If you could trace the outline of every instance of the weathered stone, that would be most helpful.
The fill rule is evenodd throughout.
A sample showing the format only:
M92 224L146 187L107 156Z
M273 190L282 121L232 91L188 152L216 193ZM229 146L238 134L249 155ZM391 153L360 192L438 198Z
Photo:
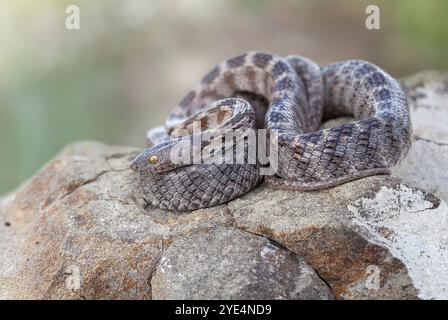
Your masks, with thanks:
M78 143L68 147L16 191L0 199L0 298L45 299L78 298L83 299L218 298L299 298L379 299L448 298L448 230L447 185L448 151L447 74L425 73L403 81L410 100L412 121L417 135L408 157L393 170L393 176L378 176L362 179L319 192L296 192L275 190L262 186L229 204L188 213L167 212L148 206L138 188L138 176L129 169L129 161L140 151L136 148L107 146L92 142Z
M411 115L413 129L413 133L419 137L443 143L448 143L448 72L428 71L424 71L402 80L403 86L407 92Z
M415 137L411 148L407 157L400 163L391 169L393 175L402 179L412 185L421 188L430 192L447 202L448 198L448 143L440 143L436 141L417 137Z
M407 91L413 127L415 136L412 147L407 157L397 166L393 168L392 173L396 176L413 185L431 192L440 197L446 202L448 201L448 109L448 73L436 72L430 72L422 72L403 80L403 84Z
M152 282L153 294L153 299L332 299L333 295L329 289L310 267L294 254L278 246L267 239L230 228L218 228L186 237L177 238L163 254Z
M4 201L0 209L0 298L49 298L142 299L151 298L150 280L164 249L176 235L194 233L203 228L213 228L218 222L225 226L230 217L217 207L212 211L198 211L183 215L178 215L155 209L145 210L145 203L137 188L137 177L129 168L129 161L139 151L132 148L110 147L97 143L78 143L67 148L57 157L51 161L30 180Z
M443 231L447 231L448 211L445 203L427 192L408 186L397 179L387 176L377 176L359 180L320 192L285 192L262 187L247 195L230 203L229 208L238 227L249 232L265 236L281 244L305 259L330 286L336 297L349 299L362 298L386 298L403 299L416 298L418 293L423 297L446 297L447 276L443 274L433 275L432 279L426 278L426 268L442 270L448 266L448 251L443 249L448 243ZM377 266L380 273L380 286L371 290L369 271ZM418 258L422 251L429 256L424 259ZM442 282L446 286L439 286Z

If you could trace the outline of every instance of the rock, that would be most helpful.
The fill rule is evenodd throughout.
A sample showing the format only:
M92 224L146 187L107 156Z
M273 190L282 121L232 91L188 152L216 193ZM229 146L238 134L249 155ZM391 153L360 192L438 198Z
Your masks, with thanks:
M332 293L315 272L293 253L276 245L264 237L260 237L231 228L219 228L186 237L177 238L163 254L152 282L154 299L308 299L333 299Z
M6 205L6 204L12 200L13 200L14 196L13 194L7 194L0 197L0 206Z
M413 128L413 133L419 137L443 143L448 143L448 128L446 124L448 123L448 72L430 71L423 71L402 80L403 86L408 94L408 98L410 109Z
M200 290L191 293L191 297L198 297L210 294L216 298L255 298L263 296L267 298L332 298L331 292L318 276L298 257L264 238L232 229L232 219L224 206L182 214L167 212L147 206L137 187L137 176L129 168L129 162L139 151L135 149L124 147L110 147L97 143L78 143L67 148L10 197L4 200L0 209L3 230L0 234L0 298L41 299L75 298L80 299L151 299L154 292L157 297L190 297L190 292L186 288L183 292L176 291L177 286L187 285L190 290ZM192 283L161 272L166 259L173 259L172 253L184 243L189 243L188 255L183 255L182 265L173 265L188 272L187 277ZM208 274L210 282L194 283L198 276L196 260L185 263L193 257L204 258L203 269L212 268ZM158 276L153 289L151 280L156 269ZM217 259L216 252L219 248L224 256ZM220 286L225 286L226 290L216 290ZM213 270L219 270L219 275L213 274ZM166 289L160 285L167 282ZM226 230L221 233L211 230ZM169 247L174 238L176 243Z
M392 168L392 175L399 177L410 184L428 191L441 198L446 202L448 201L448 144L442 143L436 141L415 136L412 147L409 152L408 156L396 166Z
M448 164L448 73L425 71L403 80L403 84L408 93L408 97L414 134L415 134L413 145L407 157L397 166L393 168L392 173L396 176L413 185L431 192L440 197L446 202L448 201L448 173L446 169Z
M295 192L270 189L263 185L244 196L225 205L186 213L174 213L153 208L146 203L138 188L137 175L129 169L129 162L140 150L129 147L108 146L93 142L79 143L69 146L17 190L0 200L0 299L163 299L168 298L331 299L448 299L448 258L447 157L446 111L448 107L446 90L447 74L420 74L402 82L408 91L416 137L408 157L393 170L393 176L378 176L365 178L319 192Z
M352 299L364 298L375 299L391 298L396 299L412 299L417 297L434 298L447 297L448 275L435 272L429 277L427 270L443 270L448 267L447 237L448 211L446 204L427 192L409 186L390 176L375 176L356 181L323 191L302 193L280 191L262 187L249 194L230 203L229 208L238 227L249 232L265 236L284 246L303 258L328 284L337 298ZM374 278L370 270L377 270L380 280L376 288L371 282Z
M213 228L218 222L224 226L229 219L228 214L220 213L219 208L212 211L198 211L182 216L153 209L145 210L146 205L136 188L137 177L129 168L129 161L140 151L133 148L107 146L97 143L78 143L67 148L41 170L0 207L0 298L45 299L75 298L80 299L150 299L152 294L150 280L164 249L177 234L188 234L204 228Z

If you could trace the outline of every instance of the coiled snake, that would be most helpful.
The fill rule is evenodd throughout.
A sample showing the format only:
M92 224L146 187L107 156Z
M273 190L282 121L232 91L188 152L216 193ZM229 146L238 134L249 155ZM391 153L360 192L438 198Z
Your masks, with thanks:
M227 60L213 68L202 80L173 110L164 126L149 131L148 137L153 146L143 151L131 164L132 169L140 173L141 186L146 197L153 205L164 209L180 211L197 209L225 203L253 189L264 177L259 173L262 165L258 160L254 162L248 139L234 137L231 144L223 143L223 131L231 129L246 133L248 129L265 128L272 134L266 139L276 142L277 167L275 174L265 176L266 183L275 188L309 191L323 189L366 176L388 173L388 168L397 163L409 150L411 138L411 127L406 97L398 82L378 67L366 61L356 60L345 61L321 67L309 59L299 56L282 57L265 52L248 52ZM194 150L204 158L200 163L192 161L194 151L179 161L173 161L173 154L179 155L179 145L194 146L194 139L199 139L199 146ZM355 116L357 121L323 130L319 129L324 120L345 115ZM216 150L222 150L244 161L222 162L204 161L207 157L212 160ZM199 123L200 131L195 134L194 123ZM178 132L184 132L174 139L168 137ZM237 140L242 147L235 147Z

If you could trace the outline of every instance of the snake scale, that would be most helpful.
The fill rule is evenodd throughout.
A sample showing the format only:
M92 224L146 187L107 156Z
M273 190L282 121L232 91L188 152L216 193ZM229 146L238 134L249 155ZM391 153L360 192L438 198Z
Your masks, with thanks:
M155 206L174 211L193 210L225 203L251 190L265 178L266 183L273 188L307 191L324 189L356 179L377 174L384 174L408 152L411 142L411 126L406 96L399 83L376 65L362 60L348 60L321 67L311 60L301 56L284 57L264 52L247 52L222 62L206 74L194 90L190 91L172 111L164 126L148 131L148 138L153 146L143 151L131 164L131 168L140 174L140 183L146 198ZM224 138L215 132L219 129L244 130L262 128L277 133L267 138L277 142L278 167L274 175L260 175L260 161L250 161L252 153L247 139L240 139L242 147L237 148L233 145L223 144L222 149L243 161L233 163L206 161L192 164L191 155L180 161L172 161L173 150L183 143L191 143L196 138L205 138L208 132L209 138L201 142L198 153L205 158L215 153L209 152ZM356 121L321 130L322 121L346 115L354 116ZM200 133L194 133L194 123L199 123ZM184 134L169 138L181 129Z

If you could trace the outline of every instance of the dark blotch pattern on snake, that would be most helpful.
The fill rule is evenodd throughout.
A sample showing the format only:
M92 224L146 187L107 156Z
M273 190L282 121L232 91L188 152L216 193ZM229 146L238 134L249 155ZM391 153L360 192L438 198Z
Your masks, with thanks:
M190 210L222 204L242 195L255 187L264 178L259 174L260 163L248 161L252 152L246 142L239 150L232 145L224 147L247 161L241 164L215 163L188 164L191 162L173 163L170 157L174 149L183 143L192 143L193 122L200 123L202 138L211 133L212 139L205 139L198 152L204 156L222 137L212 135L215 129L234 129L245 130L263 127L277 132L278 150L278 169L275 175L264 176L266 182L270 187L305 191L324 189L359 178L371 175L388 173L388 168L396 164L409 150L411 138L411 127L407 103L404 92L397 81L377 66L365 61L355 60L345 61L321 67L309 59L299 56L282 57L265 52L249 52L227 60L213 68L202 80L173 110L164 126L148 131L148 139L153 146L143 151L131 164L132 169L140 173L141 186L145 195L152 205L169 210ZM323 130L319 130L323 120L351 114L357 121ZM175 139L168 138L183 129L184 135Z

